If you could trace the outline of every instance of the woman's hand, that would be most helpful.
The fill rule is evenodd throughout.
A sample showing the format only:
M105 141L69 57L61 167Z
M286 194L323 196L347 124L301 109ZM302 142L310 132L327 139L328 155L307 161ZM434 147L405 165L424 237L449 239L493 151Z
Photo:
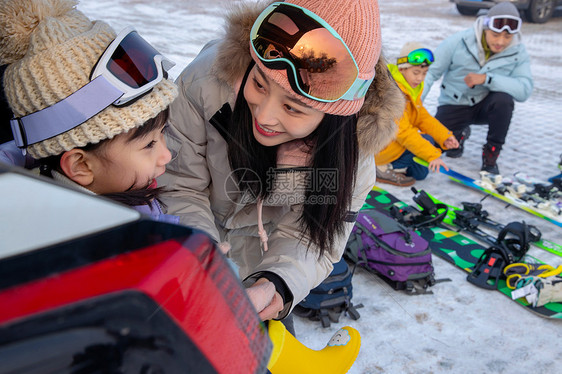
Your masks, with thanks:
M246 289L247 294L251 301L259 316L263 321L272 319L277 317L283 308L283 300L280 294L276 290L274 284L265 278L261 278L250 287Z
M278 317L280 312L283 310L283 300L281 295L276 291L269 305L261 311L258 315L262 321L273 319Z

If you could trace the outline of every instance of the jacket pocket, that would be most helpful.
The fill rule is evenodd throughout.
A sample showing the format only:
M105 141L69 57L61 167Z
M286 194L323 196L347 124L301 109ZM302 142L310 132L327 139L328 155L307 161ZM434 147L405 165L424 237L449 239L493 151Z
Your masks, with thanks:
M463 96L463 94L459 92L458 92L451 87L445 84L441 84L441 92L445 94L446 96L450 98L450 100L456 103L460 102Z

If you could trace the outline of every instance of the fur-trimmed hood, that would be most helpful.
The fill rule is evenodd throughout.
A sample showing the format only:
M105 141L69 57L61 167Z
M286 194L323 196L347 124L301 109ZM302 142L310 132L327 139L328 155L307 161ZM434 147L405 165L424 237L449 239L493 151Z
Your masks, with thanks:
M359 112L358 131L358 139L361 152L374 155L382 150L395 136L397 129L397 123L403 113L405 106L405 99L401 91L388 71L386 59L382 55L376 66L376 74L366 96L364 105ZM245 2L233 4L226 17L225 35L213 68L217 77L234 87L241 79L251 60L249 40L251 28L258 15L273 1Z

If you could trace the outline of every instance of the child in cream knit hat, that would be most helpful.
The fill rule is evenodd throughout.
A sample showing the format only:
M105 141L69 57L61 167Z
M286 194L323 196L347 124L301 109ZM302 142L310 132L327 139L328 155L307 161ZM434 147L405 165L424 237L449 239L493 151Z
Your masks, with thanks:
M155 178L162 174L171 157L162 133L167 117L167 108L177 95L176 85L167 78L156 51L141 61L134 47L139 43L150 50L154 49L134 32L113 44L121 42L105 66L98 62L116 38L114 30L104 22L90 20L76 8L75 0L0 0L0 64L8 64L4 76L4 91L15 118L11 122L16 144L40 163L42 174L98 194L120 196L119 200L129 200L123 196L132 196L131 205L149 205L154 196ZM109 80L115 76L129 84L124 86ZM118 106L114 104L126 97L132 100ZM94 71L102 71L102 75L93 77ZM160 74L150 76L150 69ZM135 91L131 87L135 83L139 86Z

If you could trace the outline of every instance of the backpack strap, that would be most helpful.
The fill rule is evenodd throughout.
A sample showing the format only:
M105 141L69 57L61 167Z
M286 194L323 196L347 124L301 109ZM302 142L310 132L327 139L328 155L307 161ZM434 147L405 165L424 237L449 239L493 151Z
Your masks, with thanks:
M386 228L377 221L377 223L384 233L390 233L399 231L404 233L404 241L408 244L412 243L412 237L410 231L405 227L399 224L386 215L381 214L393 223L392 225L386 225ZM390 245L380 238L373 232L366 227L361 224L358 220L355 225L359 224L364 233L370 238L378 245L386 250L391 253L396 252ZM363 261L366 265L368 262L366 254L367 247L363 246L360 249Z
M406 235L409 235L409 232L406 226L397 221L392 217L384 213L377 210L367 210L366 212L367 216L371 217L376 223L384 233L389 233L401 231Z
M358 219L355 224L357 228L356 234L357 238L356 240L359 241L359 245L357 245L357 251L356 255L357 259L352 270L353 275L357 266L358 265L368 265L368 260L366 255L366 251L368 246L364 245L361 234L364 233L371 239L376 240L376 236L372 234L364 224Z
M354 265L352 272L353 274L355 270L355 267L359 261L360 251L366 245L363 241L362 234L365 229L362 225L360 225L356 222L347 241L344 253L345 257L351 261Z

